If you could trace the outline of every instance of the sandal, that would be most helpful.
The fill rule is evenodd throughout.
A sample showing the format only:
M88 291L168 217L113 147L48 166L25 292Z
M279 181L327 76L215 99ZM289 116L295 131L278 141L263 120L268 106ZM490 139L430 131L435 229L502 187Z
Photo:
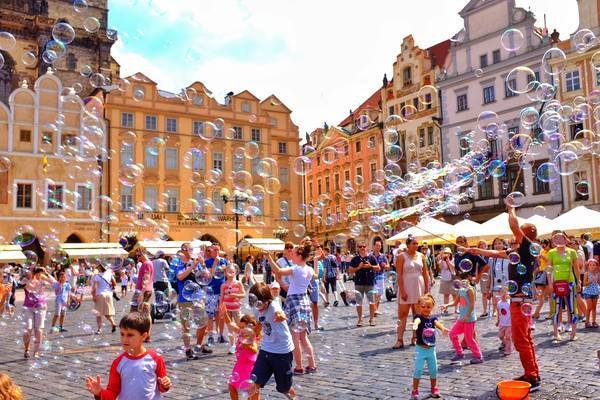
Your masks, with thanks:
M296 375L300 375L304 374L304 369L302 368L294 368L293 372L295 376Z
M592 328L597 328L600 326L595 322L592 323Z
M310 366L305 369L306 374L315 373L317 372L317 367L310 367Z
M356 327L363 327L363 326L362 322L357 322Z
M371 326L375 326L375 324L373 320L371 320L373 319L369 320L369 325Z
M403 341L400 340L399 339L393 347L392 345L392 349L396 350L399 349L403 349L404 347Z
M578 336L576 335L574 335L570 337L570 341L573 342L577 341L578 340Z

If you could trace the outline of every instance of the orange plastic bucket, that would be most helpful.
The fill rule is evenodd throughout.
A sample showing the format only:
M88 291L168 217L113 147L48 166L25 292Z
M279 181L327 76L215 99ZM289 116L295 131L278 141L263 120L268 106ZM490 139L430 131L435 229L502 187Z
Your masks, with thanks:
M529 400L530 398L529 394L531 386L531 384L527 382L510 380L508 381L503 381L499 382L496 388L496 392L497 396L500 400Z

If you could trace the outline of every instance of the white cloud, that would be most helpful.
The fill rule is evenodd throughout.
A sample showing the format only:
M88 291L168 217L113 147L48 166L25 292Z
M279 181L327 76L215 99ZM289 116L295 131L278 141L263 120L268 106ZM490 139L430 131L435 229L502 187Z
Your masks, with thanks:
M182 49L180 58L149 57L136 53L135 41L125 46L114 46L115 55L125 73L141 71L159 83L160 88L175 91L199 79L220 98L228 91L238 92L247 89L262 99L273 92L294 111L293 118L303 133L322 125L323 121L336 124L380 86L384 71L389 76L403 37L412 34L420 47L428 47L449 37L461 28L462 21L458 13L468 0L441 1L437 0L422 0L418 2L397 1L321 0L292 1L260 0L211 0L195 1L151 0L147 31L152 29L153 21L170 24L173 29L186 31L180 35L183 43L166 43ZM516 1L521 7L531 6L537 16L539 25L543 25L543 12L548 13L549 30L557 26L563 39L577 28L577 6L575 2L532 0ZM252 57L240 61L239 54L229 54L226 50L234 43L266 44L272 38L281 40L285 47L275 54ZM112 12L126 12L121 5L125 3L132 7L142 7L147 0L116 0L111 4Z

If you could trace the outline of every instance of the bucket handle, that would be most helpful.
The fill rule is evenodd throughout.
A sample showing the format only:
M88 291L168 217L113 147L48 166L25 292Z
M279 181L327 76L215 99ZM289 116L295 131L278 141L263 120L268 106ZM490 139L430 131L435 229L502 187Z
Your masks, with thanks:
M502 400L499 394L498 387L498 386L497 384L495 391L496 391L496 395L498 399ZM529 395L529 391L525 396L521 398L521 400L525 400Z

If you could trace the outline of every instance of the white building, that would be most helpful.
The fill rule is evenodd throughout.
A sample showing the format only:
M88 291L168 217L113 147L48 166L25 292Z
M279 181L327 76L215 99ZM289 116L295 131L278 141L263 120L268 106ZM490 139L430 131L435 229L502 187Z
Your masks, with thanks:
M546 30L536 28L534 14L516 6L514 0L472 0L458 13L464 19L464 28L453 39L446 71L439 76L437 84L442 95L442 133L443 161L448 162L459 158L470 150L477 150L482 144L482 139L490 139L489 155L493 158L506 161L506 173L498 179L487 174L473 181L474 197L460 206L461 214L469 212L474 221L484 221L505 210L504 198L511 192L518 191L526 195L526 203L520 208L519 215L527 218L544 206L547 218L555 217L561 210L562 187L560 181L552 185L534 178L538 166L551 158L547 145L541 146L535 158L530 160L530 167L522 170L516 158L512 156L511 139L515 134L528 134L532 131L521 123L521 110L531 106L539 111L542 103L529 98L533 93L517 94L512 89L524 92L532 80L540 82L551 82L551 77L540 68L543 55L551 45ZM491 122L499 125L500 129L487 135L479 128L478 119L483 111L494 111L497 116L485 120L485 127ZM513 69L521 66L530 68L535 75L524 73L512 74ZM522 39L518 32L512 35L502 35L510 28L519 29Z

